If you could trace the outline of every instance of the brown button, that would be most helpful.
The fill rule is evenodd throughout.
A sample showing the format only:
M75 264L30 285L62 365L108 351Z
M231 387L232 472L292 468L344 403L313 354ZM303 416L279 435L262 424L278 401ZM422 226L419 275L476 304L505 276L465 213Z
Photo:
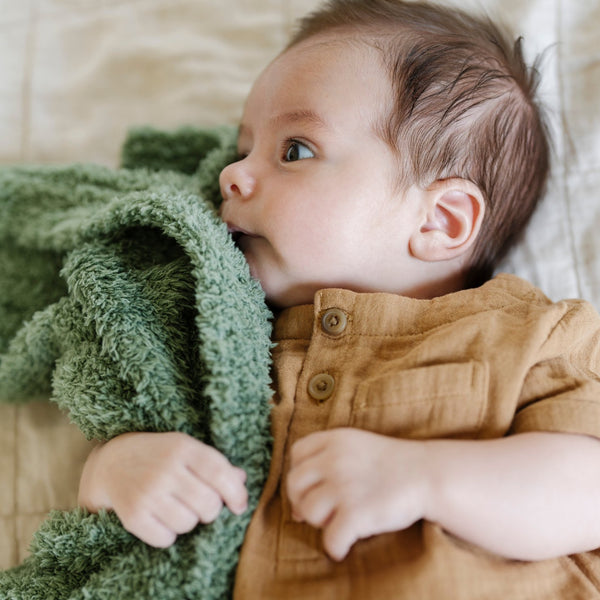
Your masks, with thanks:
M328 310L323 314L321 322L323 330L328 334L335 336L339 336L345 331L347 324L347 316L341 309L333 308Z
M335 381L333 377L326 373L320 373L311 378L308 384L308 391L311 397L316 400L321 401L327 400L333 393L335 385Z

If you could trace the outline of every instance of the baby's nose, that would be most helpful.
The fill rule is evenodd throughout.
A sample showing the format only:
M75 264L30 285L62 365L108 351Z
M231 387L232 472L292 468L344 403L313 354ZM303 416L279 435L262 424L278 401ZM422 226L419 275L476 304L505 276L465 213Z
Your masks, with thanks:
M249 172L244 160L240 160L225 167L221 172L219 179L221 193L224 200L228 200L237 197L244 200L251 198L255 191L256 185L255 178Z

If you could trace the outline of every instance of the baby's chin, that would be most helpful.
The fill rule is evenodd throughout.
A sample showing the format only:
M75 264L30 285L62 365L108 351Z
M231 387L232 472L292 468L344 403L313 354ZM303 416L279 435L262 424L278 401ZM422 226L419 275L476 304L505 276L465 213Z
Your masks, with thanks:
M249 268L250 274L260 285L265 295L267 303L270 307L279 310L300 305L313 304L315 292L326 286L303 282L294 282L271 255L266 256L260 247L248 243L240 246Z

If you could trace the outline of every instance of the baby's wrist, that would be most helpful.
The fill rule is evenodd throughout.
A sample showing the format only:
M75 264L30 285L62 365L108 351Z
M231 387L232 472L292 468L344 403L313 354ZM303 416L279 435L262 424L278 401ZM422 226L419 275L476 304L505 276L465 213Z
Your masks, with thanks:
M438 453L436 447L426 440L411 440L390 438L393 443L397 443L398 455L392 462L398 468L399 464L403 472L398 473L397 501L400 506L404 505L411 515L414 522L420 519L434 521L438 514L438 494L437 467ZM405 504L408 499L410 504ZM403 518L409 516L405 514Z
M442 506L444 501L446 480L445 458L442 446L434 440L422 442L422 457L420 467L421 476L420 488L423 511L423 519L431 522L438 523L442 520L443 510Z
M101 453L106 443L100 443L92 449L84 465L80 479L78 495L78 505L86 509L91 512L97 512L102 508L109 508L109 499L104 490L98 470Z

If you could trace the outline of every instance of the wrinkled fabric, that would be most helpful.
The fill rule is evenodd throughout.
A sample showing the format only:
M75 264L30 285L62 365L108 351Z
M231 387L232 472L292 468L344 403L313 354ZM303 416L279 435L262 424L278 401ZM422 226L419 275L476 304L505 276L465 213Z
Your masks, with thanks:
M323 553L320 532L305 523L293 522L284 486L292 443L311 432L349 426L407 439L484 439L537 430L581 433L600 437L600 319L591 305L581 301L553 303L532 286L512 276L502 275L478 289L463 291L432 300L418 300L386 294L358 294L343 290L318 291L314 305L296 307L282 312L275 324L274 366L278 392L272 416L274 447L271 469L264 492L247 534L237 572L236 600L288 598L373 600L394 598L472 600L542 600L599 598L600 555L594 553L533 563L505 560L452 537L434 523L419 522L406 530L358 541L342 563L335 563ZM322 402L312 399L307 385L317 373L328 373L335 381L334 394ZM331 308L341 309L348 319L345 331L337 336L324 332L321 318Z

